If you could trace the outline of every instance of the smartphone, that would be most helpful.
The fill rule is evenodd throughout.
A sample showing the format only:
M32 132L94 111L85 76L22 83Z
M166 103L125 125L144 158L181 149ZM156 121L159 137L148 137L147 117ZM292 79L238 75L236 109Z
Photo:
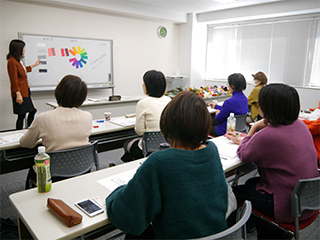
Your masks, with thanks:
M75 203L76 206L90 217L92 217L101 213L105 211L101 208L101 207L91 200L92 199L86 198L88 199L85 199Z

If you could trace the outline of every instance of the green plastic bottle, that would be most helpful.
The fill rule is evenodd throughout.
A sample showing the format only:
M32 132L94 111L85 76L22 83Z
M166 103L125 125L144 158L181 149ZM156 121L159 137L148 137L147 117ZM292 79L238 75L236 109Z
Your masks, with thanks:
M46 153L45 152L45 148L44 146L40 146L39 148L38 146L38 154L34 157L37 173L37 185L38 191L42 193L50 191L52 183L50 171L50 156Z

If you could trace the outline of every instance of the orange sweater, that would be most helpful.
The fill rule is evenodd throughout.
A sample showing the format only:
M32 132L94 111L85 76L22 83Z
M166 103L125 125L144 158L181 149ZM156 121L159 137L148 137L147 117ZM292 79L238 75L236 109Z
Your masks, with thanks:
M31 68L30 66L26 67L26 71L25 71L23 67L20 62L17 61L14 57L10 57L7 62L7 69L10 80L11 86L11 95L12 97L16 97L16 92L20 90L22 97L29 97L29 90L28 92L29 87L26 72L31 72Z
M318 160L319 166L320 164L320 118L318 118L318 119L314 121L306 120L302 120L307 126L311 133L313 137L315 147L317 151Z

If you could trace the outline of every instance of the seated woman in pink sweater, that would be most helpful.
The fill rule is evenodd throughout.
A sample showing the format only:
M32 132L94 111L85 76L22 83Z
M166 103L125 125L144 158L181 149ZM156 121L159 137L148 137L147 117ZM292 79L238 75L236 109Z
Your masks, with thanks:
M53 110L42 113L37 116L25 134L20 138L20 146L28 148L32 148L36 146L39 139L42 138L42 143L46 148L47 152L62 150L88 145L92 127L92 117L91 113L78 109L86 99L87 93L87 87L86 83L76 76L72 75L65 75L56 88L54 94L58 104L58 107ZM36 174L32 167L31 167L28 174L26 185L26 189L28 190L30 181L35 182Z
M274 219L280 223L293 223L294 219L291 215L291 207L290 200L291 194L298 180L312 178L319 176L317 168L317 154L313 144L312 136L306 126L298 117L300 109L299 95L295 89L285 84L270 84L263 87L260 91L258 100L260 108L259 110L260 114L263 118L252 126L247 136L243 138L239 138L228 132L227 137L239 145L237 153L241 161L257 164L260 177L249 179L244 185L238 186L233 188L238 204L242 203L246 199L251 201L254 209ZM260 224L255 221L258 233L258 239L282 238L279 236L271 236L275 231L265 231L265 224ZM309 219L314 213L314 211L305 210L302 214L300 220Z

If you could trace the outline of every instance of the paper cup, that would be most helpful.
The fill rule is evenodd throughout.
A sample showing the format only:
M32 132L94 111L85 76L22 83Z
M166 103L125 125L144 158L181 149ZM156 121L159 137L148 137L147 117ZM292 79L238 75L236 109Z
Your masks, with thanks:
M105 112L104 115L105 115L105 119L106 121L110 121L111 117L111 112Z

